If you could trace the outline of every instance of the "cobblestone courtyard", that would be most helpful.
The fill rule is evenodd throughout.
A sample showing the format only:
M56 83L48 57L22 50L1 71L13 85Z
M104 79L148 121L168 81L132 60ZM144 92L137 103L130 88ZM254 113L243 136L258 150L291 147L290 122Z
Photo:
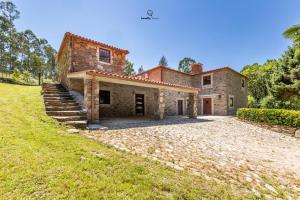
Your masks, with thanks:
M157 160L177 169L185 169L195 174L219 181L229 180L234 184L244 183L249 185L249 190L259 193L259 190L264 189L274 193L278 192L277 188L299 194L300 174L300 139L261 128L239 121L232 117L210 116L195 119L190 119L182 117L171 117L161 121L155 121L147 119L112 119L102 120L101 124L109 129L104 131L104 130L85 132L84 135L114 146L119 149L138 154L154 160Z

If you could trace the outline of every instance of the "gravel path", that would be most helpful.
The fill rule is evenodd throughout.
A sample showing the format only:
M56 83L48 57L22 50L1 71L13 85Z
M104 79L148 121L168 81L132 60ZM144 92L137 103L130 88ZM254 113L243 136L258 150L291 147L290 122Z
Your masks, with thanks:
M182 117L171 117L161 121L155 121L147 119L110 119L101 121L102 125L109 128L105 131L100 131L84 132L85 136L94 138L117 148L139 154L154 160L157 160L178 169L186 169L195 174L204 176L209 179L214 179L217 181L221 181L230 177L232 182L242 182L251 183L252 187L252 191L257 192L258 188L267 188L276 194L276 190L272 191L272 181L280 181L280 184L283 189L299 192L299 185L294 183L290 186L293 179L299 184L300 180L300 139L261 128L239 121L232 117L211 116L207 116L196 119L190 119Z

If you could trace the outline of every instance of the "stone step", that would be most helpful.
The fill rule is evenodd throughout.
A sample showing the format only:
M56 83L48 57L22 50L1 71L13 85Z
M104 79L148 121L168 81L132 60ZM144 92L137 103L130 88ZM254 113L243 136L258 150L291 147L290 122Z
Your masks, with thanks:
M86 112L84 112L80 110L74 110L70 111L46 111L47 115L52 116L86 116Z
M48 89L44 90L46 89L42 90L45 92L43 93L54 92L68 92L68 90L64 89Z
M70 94L62 94L56 93L58 94L45 94L42 96L47 97L72 97L72 95Z
M47 102L56 102L71 103L76 103L76 101L72 98L44 98L44 101Z
M47 107L48 106L78 106L79 104L77 102L73 101L66 102L65 100L65 102L57 101L47 101L49 102L45 102L45 106Z
M75 121L79 121L86 120L86 116L50 116L60 122Z
M44 92L44 95L50 95L48 96L55 95L71 95L71 93L67 92L62 92L58 91L60 92Z
M55 105L57 106L46 106L46 111L68 111L77 110L81 110L81 106L68 106L70 105L61 106Z
M44 97L45 102L46 101L51 100L74 100L72 96L65 96L63 97Z
M76 127L74 128L85 129L87 126L87 121L86 120L82 120L80 121L69 121L65 122L65 124L70 125Z
M54 96L58 95L63 96L68 96L66 95L70 96L72 95L68 92L52 92L50 93L44 93L44 96Z

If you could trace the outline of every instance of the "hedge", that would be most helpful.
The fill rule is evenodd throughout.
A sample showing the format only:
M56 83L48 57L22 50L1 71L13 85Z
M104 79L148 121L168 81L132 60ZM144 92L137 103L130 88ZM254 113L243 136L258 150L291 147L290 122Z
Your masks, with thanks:
M247 108L239 108L237 112L237 118L241 119L242 120L247 120L264 123L276 125L281 125L299 128L300 126L300 111L293 110L275 109L267 109Z

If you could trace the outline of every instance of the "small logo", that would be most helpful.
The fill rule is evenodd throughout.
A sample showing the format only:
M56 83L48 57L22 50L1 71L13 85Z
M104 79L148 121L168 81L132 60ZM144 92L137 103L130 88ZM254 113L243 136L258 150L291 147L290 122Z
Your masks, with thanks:
M142 20L147 20L160 19L157 17L153 17L154 13L152 9L148 9L147 11L147 15L149 16L145 17L141 17Z

